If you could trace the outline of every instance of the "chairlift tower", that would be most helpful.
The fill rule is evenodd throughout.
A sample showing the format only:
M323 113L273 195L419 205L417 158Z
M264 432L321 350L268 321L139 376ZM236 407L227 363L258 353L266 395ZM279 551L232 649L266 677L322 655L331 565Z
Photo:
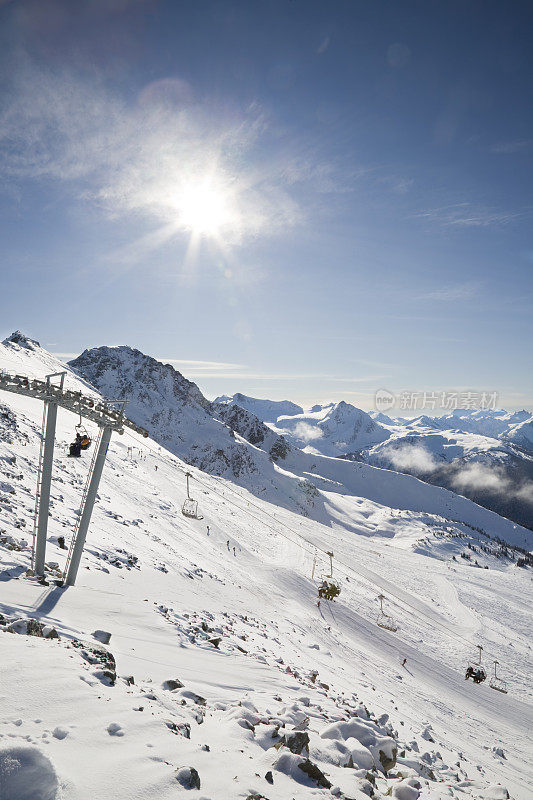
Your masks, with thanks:
M32 566L36 574L44 576L45 557L49 512L50 496L58 402L54 398L51 381L54 378L59 378L59 388L62 392L66 372L60 372L46 376L46 396L44 400L43 421L43 433L41 441L37 479L33 537L34 541Z
M123 433L125 426L147 437L148 432L123 415L127 400L100 400L85 396L81 393L64 389L65 371L47 375L44 381L21 375L12 375L0 370L0 390L19 394L43 401L44 405L35 504L32 558L32 567L36 575L44 578L47 534L50 502L50 495L58 405L96 423L100 429L99 443L91 465L64 574L68 585L74 585L95 501L112 431ZM52 383L53 378L59 378L59 383Z
M390 631L395 632L398 630L398 626L392 617L386 613L383 607L383 601L386 599L384 594L379 594L378 598L380 602L380 611L378 615L377 621L377 625L382 628Z

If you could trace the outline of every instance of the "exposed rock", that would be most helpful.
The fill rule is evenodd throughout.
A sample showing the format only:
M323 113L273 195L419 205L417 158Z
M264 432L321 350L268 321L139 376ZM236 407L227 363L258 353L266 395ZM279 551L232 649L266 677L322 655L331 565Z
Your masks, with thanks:
M25 635L29 635L41 638L43 637L43 631L44 625L36 620L20 618L9 622L5 629L8 632Z
M178 679L169 679L164 681L162 685L164 689L172 691L176 689L183 688L184 684Z
M508 800L510 797L509 793L506 788L498 784L490 784L485 790L482 795L483 800Z
M176 735L180 735L187 739L190 739L191 727L189 723L176 723L172 721L165 721L165 724L170 731Z
M299 769L303 771L308 777L316 782L319 787L329 789L333 786L320 769L308 759L298 765Z
M269 454L271 459L275 462L285 459L290 450L290 446L286 439L282 436L279 436L270 449Z
M116 679L116 663L114 657L109 651L102 647L91 646L85 645L78 640L73 640L70 645L81 649L81 655L89 664L101 667L101 670L94 673L102 682L111 685L115 685Z
M92 635L95 639L103 644L108 644L111 638L111 633L101 630L97 630L92 633Z
M43 638L43 631L44 625L36 620L30 618L27 622L27 635L39 637Z
M186 789L200 789L201 784L199 775L197 771L194 767L182 767L176 770L176 780Z
M396 764L397 753L397 749L393 748L390 756L384 751L380 749L379 752L379 759L383 768L386 774L389 770L393 769Z
M273 784L274 780L273 779L273 774L271 770L270 770L266 772L265 776L264 776L266 781L270 784Z
M301 754L303 749L306 749L309 754L309 744L310 740L309 735L305 732L293 732L282 737L281 741L278 746L285 746L293 753L299 755Z
M40 343L37 341L30 338L25 335L19 330L13 332L10 336L3 340L2 344L9 345L10 343L19 345L19 346L29 350L34 350L40 347Z
M192 691L188 690L183 690L185 691L180 692L181 697L191 700L198 705L205 706L207 702L205 698Z

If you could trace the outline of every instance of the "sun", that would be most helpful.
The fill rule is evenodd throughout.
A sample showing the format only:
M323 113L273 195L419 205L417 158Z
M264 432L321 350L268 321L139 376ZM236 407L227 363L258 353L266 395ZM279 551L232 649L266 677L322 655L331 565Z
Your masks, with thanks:
M229 193L222 185L209 178L205 178L185 185L180 193L178 203L179 221L181 225L195 235L218 238L224 229L235 222L235 214L233 210Z

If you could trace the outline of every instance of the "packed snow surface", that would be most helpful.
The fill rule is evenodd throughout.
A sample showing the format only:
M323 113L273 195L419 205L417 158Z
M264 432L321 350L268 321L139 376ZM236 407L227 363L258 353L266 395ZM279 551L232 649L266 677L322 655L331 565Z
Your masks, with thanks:
M168 799L182 796L209 799L395 798L401 800L531 798L531 568L518 566L513 544L530 551L532 533L450 492L389 470L290 449L275 461L268 454L276 438L264 449L229 431L191 386L187 396L175 399L186 406L180 432L187 457L196 439L206 448L202 425L217 433L215 447L235 446L247 453L256 470L208 474L179 456L179 437L170 442L177 452L132 433L113 435L76 587L57 586L71 537L92 451L78 461L65 455L77 418L60 408L47 551L47 586L26 575L31 559L32 522L42 405L35 400L5 393L0 399L0 634L2 665L0 728L0 797L4 800ZM0 368L39 377L65 367L36 345L12 341L0 346ZM480 643L488 673L495 658L509 691L506 695L464 679L466 665ZM187 469L203 520L188 519L181 514ZM317 586L330 572L342 591L336 601L317 604ZM377 627L380 592L398 631ZM69 370L68 386L94 392ZM147 395L159 402L155 377ZM160 373L174 395L174 376ZM252 418L239 419L234 423L252 425Z

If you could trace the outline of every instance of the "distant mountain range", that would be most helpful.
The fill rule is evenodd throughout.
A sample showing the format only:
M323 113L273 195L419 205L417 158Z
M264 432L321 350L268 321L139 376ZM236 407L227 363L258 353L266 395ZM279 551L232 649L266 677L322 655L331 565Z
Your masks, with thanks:
M522 545L524 533L515 536L508 522L473 504L467 497L527 527L533 527L530 494L533 453L511 439L522 426L521 441L526 440L530 417L494 413L500 430L500 439L457 430L462 418L453 416L455 431L444 430L421 418L414 420L377 419L345 402L314 407L308 413L289 401L265 401L240 395L207 400L198 387L176 370L128 346L87 349L69 364L68 381L111 398L128 397L127 415L148 430L154 440L190 464L206 472L232 480L267 501L331 525L367 527L377 530L366 514L361 522L356 498L363 496L380 507L403 509L416 513L428 513L478 526ZM1 365L24 374L52 372L64 365L34 341L17 332L0 346ZM267 422L249 409L255 408Z
M345 402L313 405L307 412L291 401L273 401L254 398L238 393L231 397L223 396L215 401L229 406L245 408L259 417L275 432L295 447L309 453L361 461L384 468L415 475L430 483L449 488L528 527L533 527L533 414L525 410L513 412L498 409L476 410L457 409L450 413L434 417L423 415L410 419L388 416L380 412L367 413Z

